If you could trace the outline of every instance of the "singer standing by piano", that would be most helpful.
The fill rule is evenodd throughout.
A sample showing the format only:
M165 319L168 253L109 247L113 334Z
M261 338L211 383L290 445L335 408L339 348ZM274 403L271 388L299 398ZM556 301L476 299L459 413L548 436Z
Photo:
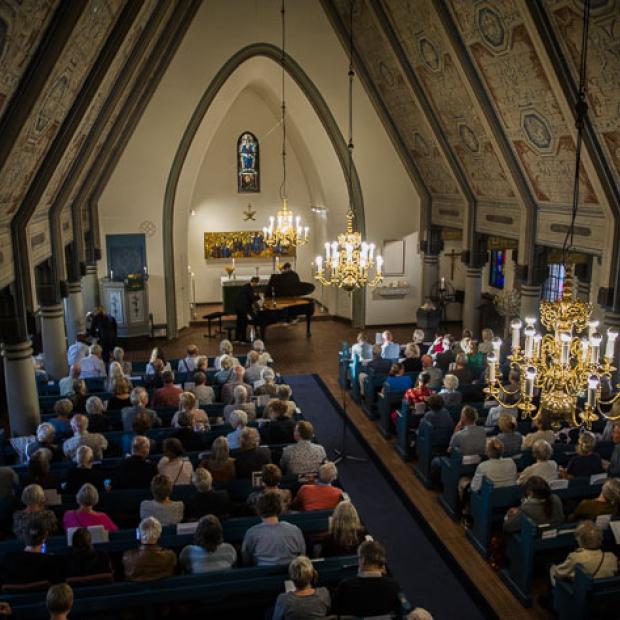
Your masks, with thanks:
M251 278L249 282L243 285L240 289L235 301L235 311L237 316L236 321L236 339L242 342L247 342L247 330L248 320L256 320L255 304L258 300L258 296L256 292L260 279L256 276Z

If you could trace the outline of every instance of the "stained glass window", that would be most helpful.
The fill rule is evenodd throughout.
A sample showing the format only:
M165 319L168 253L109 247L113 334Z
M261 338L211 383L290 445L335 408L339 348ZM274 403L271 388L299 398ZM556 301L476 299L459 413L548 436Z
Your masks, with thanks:
M237 162L238 184L238 192L260 192L259 164L259 144L257 138L250 132L243 132L238 139L237 144Z
M549 275L543 286L542 298L547 301L556 301L562 296L565 273L564 264L549 264Z
M506 250L491 250L490 255L491 258L490 262L489 285L499 289L504 289L505 275L505 270Z

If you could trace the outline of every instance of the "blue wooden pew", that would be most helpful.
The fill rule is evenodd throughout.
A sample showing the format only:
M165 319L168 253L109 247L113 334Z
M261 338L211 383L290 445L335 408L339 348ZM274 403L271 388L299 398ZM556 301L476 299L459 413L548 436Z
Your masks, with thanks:
M433 458L445 452L449 444L450 439L452 435L452 429L435 428L429 422L421 421L418 428L416 447L417 455L417 461L414 468L416 474L428 489L434 485L431 476L431 463ZM410 416L415 415L410 412Z
M441 505L454 520L458 520L461 515L461 503L458 492L458 481L463 476L473 477L477 464L463 464L463 457L458 450L454 450L447 456L441 458L441 478L443 489L438 499Z

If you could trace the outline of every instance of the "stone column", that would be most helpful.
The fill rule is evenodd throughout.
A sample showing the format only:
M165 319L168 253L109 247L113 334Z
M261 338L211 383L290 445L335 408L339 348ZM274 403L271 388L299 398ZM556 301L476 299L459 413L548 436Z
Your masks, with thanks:
M33 351L30 341L11 344L4 343L2 352L4 360L5 383L11 433L14 437L33 434L40 421L40 416L38 396L35 378L35 372L32 357Z
M520 318L524 320L527 317L535 317L537 322L535 326L538 332L541 329L539 323L539 308L541 293L541 286L522 283L520 289L521 293L520 312Z
M78 334L84 332L85 328L85 317L84 302L80 282L68 282L69 295L65 300L65 319L67 331L67 337L70 345L75 342Z
M431 297L432 290L438 279L439 260L439 256L435 254L424 254L423 261L422 286L422 304L426 298Z
M466 271L465 288L465 293L463 307L463 329L470 329L473 333L475 337L479 336L480 330L480 309L481 301L481 279L482 269L479 267L472 267L468 266Z
M66 354L67 348L65 335L64 312L62 304L56 304L48 306L41 306L41 323L43 350L45 361L45 368L50 377L57 380L66 376L68 367Z
M608 311L605 314L603 326L600 330L604 337L603 344L602 353L604 353L604 347L607 340L607 329L612 329L619 333L620 333L620 313ZM616 341L614 356L614 361L612 365L618 367L612 376L612 383L614 387L620 382L620 355L620 336Z
M82 280L82 290L85 312L92 312L99 304L99 284L97 274L97 265L86 265L86 273Z

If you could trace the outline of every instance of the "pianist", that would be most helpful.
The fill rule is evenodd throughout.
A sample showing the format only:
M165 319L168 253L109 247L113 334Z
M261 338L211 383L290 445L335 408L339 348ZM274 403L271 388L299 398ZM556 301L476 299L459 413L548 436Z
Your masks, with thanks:
M247 342L247 331L248 319L254 320L256 318L255 309L255 304L258 299L258 295L256 293L256 289L259 283L259 278L255 276L251 278L250 282L243 285L240 289L235 300L236 324L236 336L238 341Z
M267 297L272 297L274 294L279 297L282 296L295 296L299 294L296 289L299 287L295 286L301 283L299 276L292 268L291 263L287 262L282 265L281 274L274 274L271 276L267 286L266 293Z

